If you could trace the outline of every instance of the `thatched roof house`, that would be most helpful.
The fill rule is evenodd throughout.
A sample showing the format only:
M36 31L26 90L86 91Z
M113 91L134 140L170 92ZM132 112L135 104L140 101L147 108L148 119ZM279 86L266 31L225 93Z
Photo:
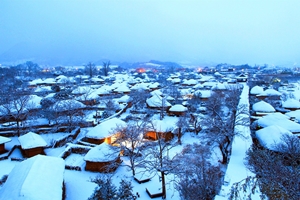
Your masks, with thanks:
M116 170L120 163L121 162L120 157L120 151L117 147L111 146L106 143L101 144L94 147L90 150L88 152L85 156L84 159L86 161L86 165L85 169L90 171L105 172L112 172Z
M19 137L18 139L21 145L21 147L25 156L28 157L32 157L39 154L44 154L44 147L48 146L47 145L46 141L39 135L33 132L28 132L28 133Z
M88 142L95 144L100 144L104 142L108 143L109 144L113 143L118 134L117 129L119 128L126 127L126 123L120 119L118 118L112 118L108 120L101 123L94 127L86 134L86 138Z

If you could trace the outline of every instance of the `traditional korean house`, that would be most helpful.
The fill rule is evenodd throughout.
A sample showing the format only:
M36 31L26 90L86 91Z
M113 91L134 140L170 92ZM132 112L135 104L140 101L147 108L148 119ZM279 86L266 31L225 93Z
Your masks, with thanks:
M85 156L84 159L86 162L85 170L98 172L102 172L109 173L115 171L118 167L121 162L120 155L120 149L117 148L119 147L111 146L107 143L103 143L94 147L90 150L88 152Z
M47 145L46 141L39 135L33 132L29 132L24 135L20 136L18 139L21 145L21 147L23 154L27 157L32 157L39 154L44 154L44 149Z
M145 139L154 140L163 139L166 141L173 139L174 135L172 131L174 130L175 124L177 122L167 122L160 120L153 120L151 123L151 125L153 126L149 127L144 136Z
M120 119L116 118L112 118L108 120L101 123L94 127L86 134L86 138L87 142L94 144L101 144L104 142L108 144L112 144L115 140L118 135L119 134L117 129L124 127L126 127L126 123Z
M187 107L184 106L180 104L175 104L177 105L174 105L167 111L168 115L172 116L176 115L174 116L183 116L187 111Z

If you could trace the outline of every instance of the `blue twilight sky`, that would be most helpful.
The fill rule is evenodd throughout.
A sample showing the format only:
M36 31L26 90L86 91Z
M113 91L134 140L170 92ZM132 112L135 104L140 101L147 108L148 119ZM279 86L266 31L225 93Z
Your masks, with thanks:
M300 62L300 0L295 0L0 0L0 63L15 62L22 60L32 60L39 63L52 64L64 64L85 63L89 61L96 62L102 59L109 59L113 61L128 62L147 61L152 59L199 65L204 64L220 63L243 64L248 63L252 65L257 64L281 65L285 64L296 65Z

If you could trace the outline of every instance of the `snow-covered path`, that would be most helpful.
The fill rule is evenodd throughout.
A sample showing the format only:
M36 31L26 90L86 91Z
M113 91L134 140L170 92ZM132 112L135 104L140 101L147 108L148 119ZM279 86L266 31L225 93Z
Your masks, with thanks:
M249 176L253 176L253 173L249 171L245 165L245 160L247 150L248 150L252 143L250 128L251 127L247 126L238 125L235 127L235 131L239 131L242 136L235 136L233 140L232 148L232 152L225 176L224 182L221 189L219 196L216 196L215 200L228 199L231 188L233 184L239 182ZM249 108L249 96L248 98L249 91L249 87L245 84L240 98L240 100L239 105L244 104L248 105Z

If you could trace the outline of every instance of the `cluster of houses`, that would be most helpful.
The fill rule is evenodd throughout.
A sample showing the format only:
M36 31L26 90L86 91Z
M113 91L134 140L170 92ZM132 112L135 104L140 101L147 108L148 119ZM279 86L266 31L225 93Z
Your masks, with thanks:
M252 127L255 131L254 141L257 141L263 147L273 151L280 152L283 150L278 148L278 144L283 143L284 137L294 137L296 138L300 136L300 126L299 122L300 118L300 92L298 84L293 83L288 85L283 85L277 90L270 88L265 88L262 86L254 86L250 91L250 97L253 100L252 105L252 111L251 115Z
M36 105L34 109L42 109L40 103L43 98L54 97L53 86L68 87L72 85L72 99L58 101L56 108L60 107L66 109L66 106L58 106L67 102L77 109L85 110L85 108L93 109L94 114L103 108L101 104L101 97L112 96L115 102L119 105L119 109L116 114L93 124L83 138L79 138L72 148L76 150L77 146L84 149L84 170L98 172L111 172L117 169L122 160L120 151L113 145L119 133L113 130L122 127L126 127L126 121L122 114L133 115L130 110L131 93L137 90L142 90L146 93L150 94L146 100L144 110L151 109L157 111L163 109L168 115L173 116L174 121L166 123L161 120L155 119L152 121L153 127L147 131L143 138L146 140L158 140L158 135L166 140L171 140L174 136L178 117L189 111L187 100L194 95L199 95L203 101L208 101L212 91L217 89L222 90L226 89L228 84L234 84L247 81L247 75L243 74L237 77L233 74L228 77L218 74L215 76L205 76L200 74L196 74L194 79L188 79L180 74L171 74L167 80L178 87L181 95L181 103L174 104L174 98L170 95L164 94L161 89L161 84L154 80L148 79L146 75L144 79L137 76L124 73L120 73L111 75L116 79L108 84L106 80L101 78L75 77L68 77L61 75L55 78L41 79L34 80L28 83L34 92L31 105ZM45 152L45 148L52 148L41 136L39 132L28 131L27 133L18 137L19 146L24 157L24 161L20 162L8 176L7 181L0 190L0 199L19 199L20 196L24 196L29 199L41 199L38 195L47 193L51 190L52 195L48 195L49 199L62 199L63 172L65 168L64 160L67 150L58 157L47 156ZM13 149L6 149L4 145L12 141L9 135L2 136L0 131L0 153L1 159L9 159L9 155ZM14 182L19 184L13 187L15 192L13 197L9 194ZM43 193L36 194L35 189L43 191ZM215 80L222 76L222 82ZM257 109L258 114L265 111ZM34 186L29 185L33 180ZM55 175L56 179L49 178ZM77 86L79 78L81 83ZM50 179L52 181L44 181Z

